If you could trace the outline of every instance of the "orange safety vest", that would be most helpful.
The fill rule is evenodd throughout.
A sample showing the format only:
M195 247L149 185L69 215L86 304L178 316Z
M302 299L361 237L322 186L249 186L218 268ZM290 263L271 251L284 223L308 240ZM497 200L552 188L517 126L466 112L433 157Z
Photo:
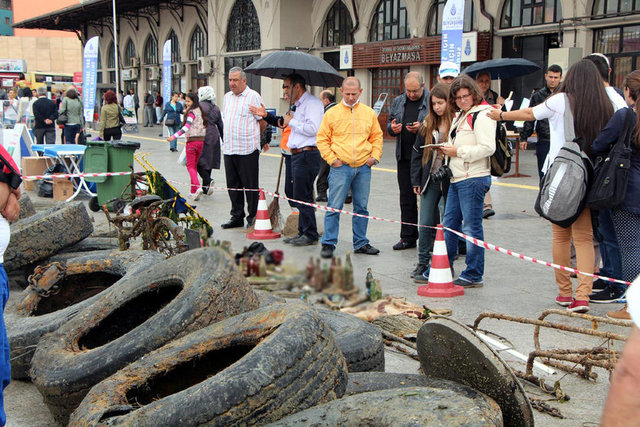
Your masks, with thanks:
M288 126L282 130L282 134L280 147L284 149L289 150L288 144L288 140L290 136L291 132L291 128Z

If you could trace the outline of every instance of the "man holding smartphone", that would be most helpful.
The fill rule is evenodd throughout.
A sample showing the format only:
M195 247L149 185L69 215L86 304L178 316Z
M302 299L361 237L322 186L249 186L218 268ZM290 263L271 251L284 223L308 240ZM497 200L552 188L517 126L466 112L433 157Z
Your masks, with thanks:
M408 72L404 81L405 92L394 99L392 103L387 129L388 134L396 137L397 179L399 188L401 220L406 223L416 224L418 220L417 197L414 193L411 183L411 162L412 150L418 130L422 121L428 113L428 92L425 88L422 76L416 72ZM418 238L418 231L416 227L402 224L400 235L400 241L393 246L393 250L402 250L416 247L416 242Z

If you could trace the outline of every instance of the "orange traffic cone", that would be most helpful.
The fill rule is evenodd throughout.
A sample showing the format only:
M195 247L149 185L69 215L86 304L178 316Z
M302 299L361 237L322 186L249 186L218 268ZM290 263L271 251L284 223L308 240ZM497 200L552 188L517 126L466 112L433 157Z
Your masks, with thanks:
M419 286L417 294L421 296L434 297L451 297L464 295L464 289L462 286L454 285L447 253L443 227L439 224L437 230L436 237L434 245L429 274L429 281L427 285Z
M246 235L249 239L258 240L274 239L282 237L279 233L273 232L264 193L261 189L260 192L256 217L254 223L254 231Z

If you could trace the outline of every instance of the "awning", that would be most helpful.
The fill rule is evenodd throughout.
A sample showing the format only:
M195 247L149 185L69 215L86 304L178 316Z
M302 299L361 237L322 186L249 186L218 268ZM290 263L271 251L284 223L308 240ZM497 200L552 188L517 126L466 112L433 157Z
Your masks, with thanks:
M112 0L88 0L83 3L22 21L13 25L14 28L55 30L68 31L78 31L82 30L85 24L89 22L112 17ZM160 4L170 4L175 7L178 4L193 4L198 2L186 0L116 0L116 8L118 16L129 13L136 13L142 9L151 7L158 8Z

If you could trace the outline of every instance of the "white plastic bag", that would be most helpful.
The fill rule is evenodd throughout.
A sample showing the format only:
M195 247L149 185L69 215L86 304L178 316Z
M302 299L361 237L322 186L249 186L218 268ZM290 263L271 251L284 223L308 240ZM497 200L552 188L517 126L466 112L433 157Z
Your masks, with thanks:
M178 164L184 166L186 166L186 146L182 151L177 161Z

